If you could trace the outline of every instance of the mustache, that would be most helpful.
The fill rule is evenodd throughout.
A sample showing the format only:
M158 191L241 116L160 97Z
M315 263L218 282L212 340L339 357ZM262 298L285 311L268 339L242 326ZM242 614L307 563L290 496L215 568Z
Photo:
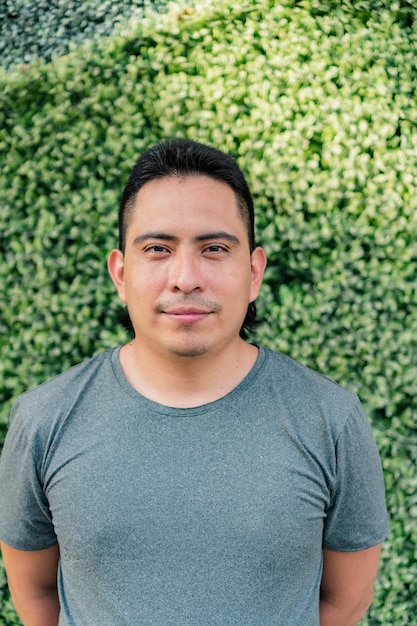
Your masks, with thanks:
M209 312L219 312L221 307L218 303L210 300L206 300L194 295L185 296L185 297L162 300L156 304L155 309L156 312L160 313L182 307L194 307Z

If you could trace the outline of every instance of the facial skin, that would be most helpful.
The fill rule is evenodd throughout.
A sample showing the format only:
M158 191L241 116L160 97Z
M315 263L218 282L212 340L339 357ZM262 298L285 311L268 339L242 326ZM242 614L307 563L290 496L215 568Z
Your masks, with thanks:
M137 194L136 203L127 232L125 254L116 249L110 253L108 267L121 300L127 305L135 333L133 344L141 351L141 357L169 359L196 358L214 354L217 358L237 350L243 341L238 335L249 303L257 298L266 262L262 249L258 248L250 255L246 226L240 216L234 191L226 184L204 176L189 176L184 178L172 177L154 180L144 185Z

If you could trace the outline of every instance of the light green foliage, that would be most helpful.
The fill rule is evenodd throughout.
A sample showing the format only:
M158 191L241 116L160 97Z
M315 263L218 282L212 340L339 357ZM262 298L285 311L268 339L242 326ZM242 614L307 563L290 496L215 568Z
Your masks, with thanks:
M116 217L119 192L138 152L164 136L183 135L215 145L235 155L247 175L255 197L258 237L270 259L258 307L263 320L256 340L288 354L358 392L370 416L383 461L392 526L391 536L385 546L375 600L364 625L417 626L417 478L416 405L417 301L415 271L417 256L417 123L416 12L411 2L343 2L243 0L238 2L206 0L189 8L172 5L166 16L151 14L114 37L93 42L50 64L38 64L0 76L0 148L4 154L0 177L0 216L2 227L0 274L1 407L0 425L4 433L11 402L23 390L126 337L116 322L121 311L105 268L106 253L116 244Z

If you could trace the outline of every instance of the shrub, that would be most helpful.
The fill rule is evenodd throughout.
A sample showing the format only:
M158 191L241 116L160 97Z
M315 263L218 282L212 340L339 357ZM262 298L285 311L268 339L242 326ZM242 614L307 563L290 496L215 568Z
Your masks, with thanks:
M91 41L64 58L1 74L0 145L6 156L0 176L1 260L1 423L4 435L11 402L19 393L79 361L126 338L118 323L122 311L105 270L106 253L116 245L116 215L119 192L139 151L164 136L182 135L210 143L235 155L247 175L257 206L257 234L270 259L258 307L263 320L255 340L287 353L359 393L370 416L383 461L392 526L391 536L385 546L375 600L364 625L417 625L417 498L416 391L417 305L414 269L417 258L417 170L416 39L415 10L409 2L342 2L243 0L235 4L223 0L193 7L172 6L166 17L151 15L111 38Z

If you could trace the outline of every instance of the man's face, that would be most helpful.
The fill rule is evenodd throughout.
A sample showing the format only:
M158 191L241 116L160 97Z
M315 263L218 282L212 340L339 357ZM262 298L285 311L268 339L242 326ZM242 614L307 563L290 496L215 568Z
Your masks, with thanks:
M169 356L198 357L208 353L220 354L240 341L239 334L249 303L257 298L266 261L263 252L259 247L250 255L247 230L239 212L234 192L228 185L205 176L189 176L184 178L170 177L154 180L144 185L138 193L127 231L125 253L115 250L109 256L109 270L122 301L127 305L135 333L135 342L144 350L151 350L153 355Z

